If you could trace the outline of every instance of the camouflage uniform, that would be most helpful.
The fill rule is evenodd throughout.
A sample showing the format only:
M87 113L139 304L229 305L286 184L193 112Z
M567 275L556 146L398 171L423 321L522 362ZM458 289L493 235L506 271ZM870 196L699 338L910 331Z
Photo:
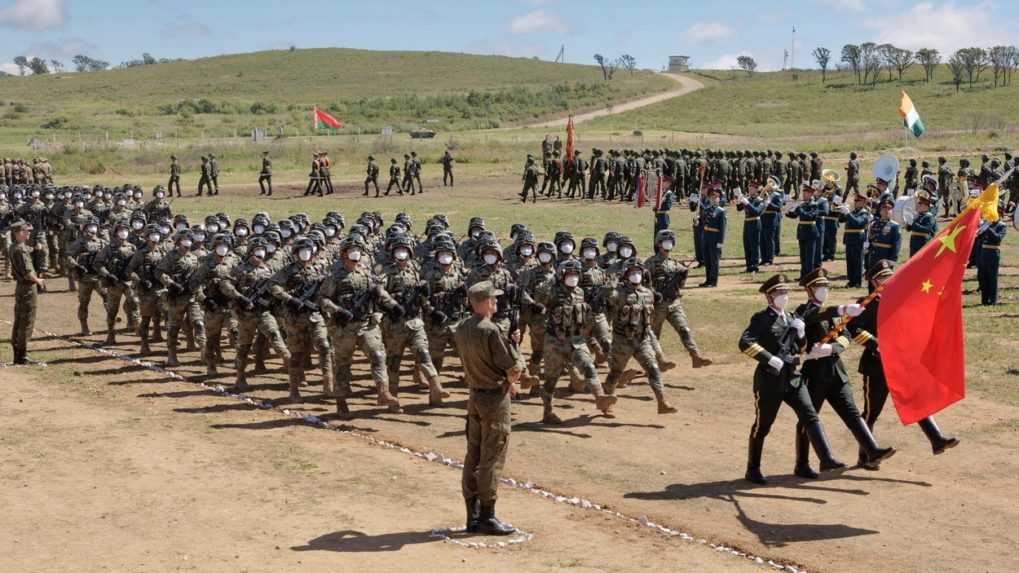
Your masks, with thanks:
M333 357L324 319L316 304L314 296L307 296L323 281L325 270L321 261L310 261L305 264L296 259L277 271L273 277L271 291L272 295L284 303L282 314L287 344L291 354L289 370L290 395L292 399L300 399L299 387L305 385L304 365L307 353L313 345L318 352L323 380L323 391L329 396L333 391ZM302 304L302 300L313 305Z
M234 266L229 281L221 284L220 289L235 301L234 311L238 324L238 342L235 359L236 383L239 390L246 390L246 367L256 334L260 334L282 358L288 370L291 354L284 341L278 324L272 312L274 301L269 291L273 270L265 264L255 265L251 261Z
M163 296L164 309L167 317L167 366L179 366L177 357L179 332L186 321L191 323L194 343L200 348L204 349L206 342L206 333L203 313L190 284L191 275L198 269L199 263L198 257L190 251L183 251L178 247L167 252L156 265L154 273L156 279L165 289Z
M78 282L78 304L77 315L81 328L81 334L86 335L90 334L88 323L88 309L93 292L99 292L102 297L102 291L98 281L99 277L94 265L94 261L98 254L105 246L104 242L95 235L84 234L68 247L68 259L73 262L73 272Z
M122 239L115 235L112 241L103 248L97 255L94 263L98 273L102 278L102 283L106 290L107 332L107 344L116 344L115 334L117 318L122 300L127 317L127 327L129 331L134 330L139 322L139 314L138 301L129 283L128 266L134 255L137 248L126 239ZM122 224L115 232L120 229L127 230Z
M155 270L164 253L162 246L158 243L149 242L144 246L136 250L128 265L128 274L134 281L140 316L138 335L141 339L140 353L146 355L150 353L149 342L150 322L153 328L153 341L162 341L161 330L161 313L158 289L159 285L155 275Z
M455 332L459 322L466 316L466 288L463 273L454 266L450 264L444 271L442 267L433 268L425 277L428 299L426 306L426 327L428 339L428 349L437 373L441 372L447 347L453 347L455 352Z

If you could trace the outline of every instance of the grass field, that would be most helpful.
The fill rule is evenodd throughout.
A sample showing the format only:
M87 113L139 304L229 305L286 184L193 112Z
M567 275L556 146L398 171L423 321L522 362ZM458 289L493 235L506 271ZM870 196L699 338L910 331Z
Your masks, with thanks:
M80 137L90 140L109 137L115 140L128 137L137 139L247 136L252 128L281 129L290 135L311 133L310 109L316 104L347 123L348 129L376 133L383 125L404 131L419 126L441 130L497 127L574 109L596 107L673 87L673 81L649 72L619 75L610 82L603 82L596 66L557 64L530 59L434 52L388 52L330 48L247 53L98 72L2 78L0 85L0 140L22 144L30 137L71 144Z
M910 94L927 128L933 131L983 129L1003 131L1019 122L1019 89L1015 86L993 89L990 70L971 89L964 84L957 94L946 66L940 66L932 83L924 83L922 68L915 66L905 73L902 81L888 81L885 73L875 86L858 86L851 72L829 72L827 82L822 84L820 71L798 71L796 80L787 72L758 73L749 78L743 73L736 74L720 71L699 72L697 78L706 80L704 89L684 97L614 116L597 119L590 128L604 131L642 129L670 130L766 137L798 135L853 134L896 129L901 123L897 110L903 88Z

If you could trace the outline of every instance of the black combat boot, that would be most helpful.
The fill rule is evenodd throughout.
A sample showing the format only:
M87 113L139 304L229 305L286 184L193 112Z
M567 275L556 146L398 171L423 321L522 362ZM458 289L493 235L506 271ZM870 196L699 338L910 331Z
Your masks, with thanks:
M477 497L473 496L465 500L466 510L466 525L465 530L469 533L478 533L480 514L480 506Z
M796 462L794 472L796 476L808 479L817 479L820 475L810 467L809 454L810 445L809 440L802 426L798 425L796 430L795 447Z
M868 469L875 466L879 466L880 462L889 458L897 452L894 448L881 448L877 443L870 429L866 424L862 417L858 417L847 426L860 446L860 458L859 465Z
M938 455L958 445L959 441L957 438L943 435L932 416L919 421L918 424L932 445L933 454Z
M813 447L820 460L820 468L821 472L828 472L845 470L847 465L834 458L829 442L819 421L815 421L805 426L806 435Z
M745 479L752 483L760 485L767 485L767 480L763 475L760 468L764 442L764 438L756 439L752 436L749 440L747 469L745 475Z
M516 532L516 528L510 524L501 522L495 515L495 501L487 503L480 503L480 510L477 528L477 532L486 535L509 535Z

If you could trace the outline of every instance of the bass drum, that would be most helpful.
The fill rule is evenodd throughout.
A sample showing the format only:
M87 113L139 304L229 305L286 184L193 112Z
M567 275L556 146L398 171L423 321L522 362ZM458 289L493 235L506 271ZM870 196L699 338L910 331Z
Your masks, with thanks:
M892 213L892 220L902 225L908 224L912 223L915 218L917 213L916 208L916 199L914 195L905 195L896 198Z

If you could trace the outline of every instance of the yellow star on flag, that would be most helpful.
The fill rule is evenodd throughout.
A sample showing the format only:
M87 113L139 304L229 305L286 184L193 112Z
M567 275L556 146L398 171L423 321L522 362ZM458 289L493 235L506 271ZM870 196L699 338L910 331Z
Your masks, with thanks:
M957 252L955 242L957 235L967 226L963 225L957 225L952 231L940 237L939 240L942 244L935 256L937 258L947 249L954 253Z
M928 279L923 282L921 286L921 289L923 293L928 293L931 289L933 287L933 283Z

